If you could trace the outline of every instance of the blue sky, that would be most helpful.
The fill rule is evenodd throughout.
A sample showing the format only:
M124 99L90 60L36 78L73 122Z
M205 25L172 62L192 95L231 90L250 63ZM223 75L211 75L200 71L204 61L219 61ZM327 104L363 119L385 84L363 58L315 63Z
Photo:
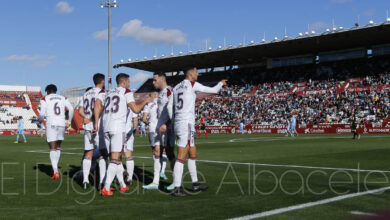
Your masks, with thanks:
M245 40L260 42L265 32L267 40L283 36L286 28L288 36L295 36L300 32L314 29L318 32L332 26L332 18L336 26L352 27L359 17L361 24L367 24L371 18L376 22L383 22L386 18L386 10L390 8L390 2L386 0L271 0L198 0L194 1L180 0L118 0L119 7L112 10L113 39L112 44L113 64L118 63L121 59L151 57L155 55L170 54L173 48L175 55L181 51L205 49L207 39L209 46L215 48L224 44L224 37L227 44L237 45ZM68 0L64 1L50 0L20 0L3 2L0 8L2 34L0 44L0 68L1 84L16 85L44 86L50 83L56 84L60 90L81 86L92 85L91 76L97 72L107 73L107 41L105 37L107 26L107 9L99 8L99 0ZM121 71L132 75L132 88L137 88L148 74L133 69L121 68L112 70L114 76Z

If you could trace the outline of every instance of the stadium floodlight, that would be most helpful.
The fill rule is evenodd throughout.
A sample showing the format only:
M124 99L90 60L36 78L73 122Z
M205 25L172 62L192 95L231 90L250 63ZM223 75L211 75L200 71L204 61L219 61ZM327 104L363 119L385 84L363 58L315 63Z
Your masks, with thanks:
M263 37L262 42L263 43L267 42L266 41Z
M117 8L118 6L117 1L115 0L106 0L103 2L104 1L100 1L100 6L103 10L103 8L108 8L108 89L110 90L112 86L112 79L111 81L112 75L111 69L112 63L111 42L111 9L112 7Z
M161 57L165 57L165 54L162 54Z
M187 53L192 54L194 52L191 50Z
M283 37L286 39L288 39L288 36L286 35Z
M149 59L145 56L144 59L145 60Z
M327 27L326 32L330 32L330 29L328 28Z
M342 26L340 26L339 29L342 30L345 28Z
M212 51L212 47L209 47L208 50L211 51Z
M372 24L370 25L374 24L374 21L373 20L369 20L369 24Z
M120 63L123 63L125 61L122 59L121 58Z
M274 37L274 40L277 41L278 39L278 37Z
M182 55L184 53L181 51L180 50L179 55Z
M251 40L250 43L252 45L256 42L253 40Z
M174 56L174 53L173 52L169 55Z
M303 35L303 33L301 31L298 35L302 37Z
M243 43L240 43L239 45L240 47L243 46Z
M228 48L233 48L233 45L231 44L229 44Z
M157 56L155 55L154 54L153 59L157 59Z
M334 26L332 30L335 31L338 29L335 27Z
M305 35L309 35L309 32L305 32Z
M222 46L218 46L218 49L222 49Z
M316 33L313 29L311 32L311 34L315 34Z
M136 61L139 61L139 58L136 58Z
M130 58L129 57L128 62L131 62L133 60Z
M390 22L390 17L386 18L386 21L389 22Z

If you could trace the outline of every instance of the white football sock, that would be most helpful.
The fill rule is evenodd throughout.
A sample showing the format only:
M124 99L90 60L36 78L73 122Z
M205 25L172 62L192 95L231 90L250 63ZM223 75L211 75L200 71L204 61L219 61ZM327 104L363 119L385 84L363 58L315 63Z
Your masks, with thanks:
M130 181L133 179L134 165L134 161L132 157L128 157L130 158L126 158L126 164L128 176L127 180Z
M161 174L165 174L165 171L167 162L167 158L166 154L164 154L162 155L161 168Z
M100 157L99 162L99 173L100 179L99 183L103 184L104 183L104 179L106 175L107 167L106 168L107 161L108 160L104 159L104 157Z
M116 175L117 169L118 166L116 162L112 160L109 165L107 171L105 185L106 190L109 191L112 183Z
M154 174L153 183L158 185L159 183L160 174L161 166L160 159L161 158L153 156L154 160Z
M197 183L198 182L197 171L196 162L196 158L189 158L188 161L188 169L190 173L191 178L193 183Z
M172 158L174 159L169 160L170 164L170 167L172 171L172 176L173 178L175 174L174 171L174 167L176 163L176 157Z
M91 165L91 158L87 157L84 157L82 166L83 168L83 183L89 183L89 176Z
M55 151L56 153L57 164L59 162L61 153L61 150L59 148Z
M177 160L174 167L174 186L177 187L181 187L182 182L182 178L184 166L184 161L181 161Z
M56 151L54 150L50 150L50 159L53 170L54 173L58 172L58 161L56 155Z
M117 171L116 176L121 187L126 187L126 184L125 184L123 176L124 168L122 163L120 163L117 167Z

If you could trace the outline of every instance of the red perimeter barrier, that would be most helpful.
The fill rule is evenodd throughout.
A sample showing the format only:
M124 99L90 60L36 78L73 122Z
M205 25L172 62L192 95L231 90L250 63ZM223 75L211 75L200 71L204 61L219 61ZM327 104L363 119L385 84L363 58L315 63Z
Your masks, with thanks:
M3 135L16 135L17 133L17 129L9 129L7 130L0 130L0 136ZM25 135L38 135L39 133L39 129L29 129L27 130L23 130L25 131ZM74 130L67 130L66 129L65 134L78 134L81 132Z
M350 124L327 124L313 125L309 124L307 125L298 125L296 129L298 133L305 134L347 134L352 133L352 129ZM244 128L244 133L251 134L286 134L286 125L249 125ZM357 132L364 134L390 134L390 123L383 125L377 125L371 124L361 125ZM208 133L221 134L230 134L234 133L236 134L240 133L240 129L233 126L206 126L206 130ZM197 132L199 128L197 125Z

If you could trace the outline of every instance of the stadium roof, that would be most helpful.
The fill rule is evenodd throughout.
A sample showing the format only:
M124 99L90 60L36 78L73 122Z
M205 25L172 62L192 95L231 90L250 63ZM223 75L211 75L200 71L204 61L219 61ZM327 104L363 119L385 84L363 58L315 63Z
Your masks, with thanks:
M387 23L373 24L361 27L356 27L348 29L342 29L338 28L335 31L331 30L327 32L315 34L307 34L297 37L278 40L274 40L270 42L260 43L256 43L249 45L220 49L210 51L198 52L174 56L170 56L129 62L124 62L114 65L114 68L126 67L153 72L177 72L195 66L200 69L218 67L249 64L258 63L268 58L276 58L301 55L314 54L331 51L365 47L369 47L375 45L390 43L390 22Z

